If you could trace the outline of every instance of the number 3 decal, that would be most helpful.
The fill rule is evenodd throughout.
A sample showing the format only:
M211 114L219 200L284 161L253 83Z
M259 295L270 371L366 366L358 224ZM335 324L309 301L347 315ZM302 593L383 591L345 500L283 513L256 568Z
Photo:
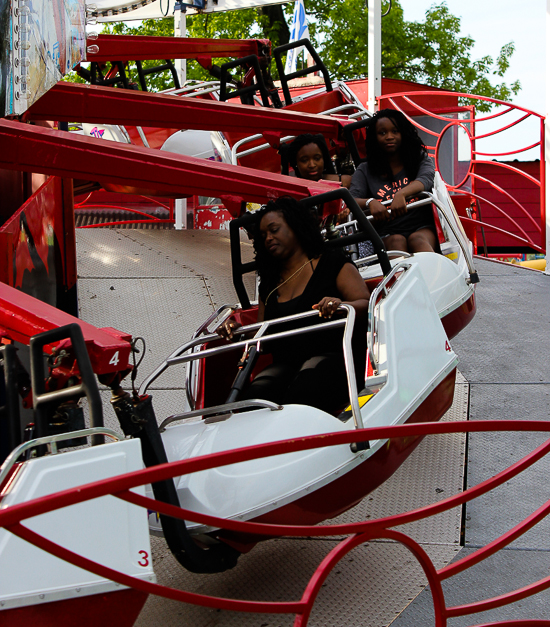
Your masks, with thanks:
M142 550L138 552L140 553L138 554L142 556L142 559L138 561L138 564L143 567L147 567L149 564L149 556L147 551L143 550Z

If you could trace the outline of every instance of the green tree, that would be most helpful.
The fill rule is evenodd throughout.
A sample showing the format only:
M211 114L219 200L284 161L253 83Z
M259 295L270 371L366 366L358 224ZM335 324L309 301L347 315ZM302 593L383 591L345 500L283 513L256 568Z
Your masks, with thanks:
M289 41L290 33L281 4L254 9L250 9L192 15L186 18L187 36L191 37L219 39L224 38L235 39L252 38L269 39L274 47ZM146 20L136 27L123 22L108 24L103 29L102 33L119 34L174 36L174 21L172 17L159 20ZM147 77L148 87L154 91L160 91L172 87L172 79L168 70L160 74ZM191 60L187 62L187 80L211 80L210 74L195 61ZM163 64L163 60L143 61L143 68L153 67ZM131 78L137 80L135 65L130 64L128 71ZM227 59L213 59L214 63L223 64Z
M451 14L445 2L431 6L427 11L424 22L407 22L404 18L402 8L397 0L393 0L391 10L387 16L382 18L382 76L389 78L400 78L450 90L508 100L520 90L520 82L516 81L509 85L504 82L493 84L490 77L502 78L509 66L510 58L515 49L513 43L504 44L496 58L488 56L476 60L472 58L472 50L475 42L470 36L460 36L460 18ZM316 21L315 38L321 43L319 52L332 76L345 80L366 76L368 23L364 0L306 0L306 12ZM478 108L485 111L490 105L481 103Z

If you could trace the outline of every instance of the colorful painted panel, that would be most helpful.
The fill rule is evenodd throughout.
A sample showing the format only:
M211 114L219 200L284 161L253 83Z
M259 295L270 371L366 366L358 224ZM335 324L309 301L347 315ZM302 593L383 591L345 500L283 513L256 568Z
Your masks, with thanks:
M8 79L10 72L10 59L11 19L11 4L10 0L0 0L0 112L4 113L6 110Z
M12 44L9 83L4 109L6 115L22 113L85 57L86 38L85 33L85 0L0 0L18 9L12 12Z
M5 253L0 258L0 280L46 303L59 307L64 291L71 288L75 281L74 276L75 261L66 240L64 192L64 181L57 177L51 177L0 229L0 247ZM72 213L72 204L66 211Z

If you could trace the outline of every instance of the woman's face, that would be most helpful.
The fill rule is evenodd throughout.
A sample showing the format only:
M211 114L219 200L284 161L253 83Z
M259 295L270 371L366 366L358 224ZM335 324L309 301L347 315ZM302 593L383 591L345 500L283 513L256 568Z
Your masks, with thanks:
M271 211L264 216L260 223L260 233L267 251L271 256L277 259L284 259L293 254L300 245L293 231L288 225L282 214L276 211Z
M300 149L297 154L297 167L302 178L317 181L322 178L324 167L324 161L322 152L318 145L314 143L310 143Z
M380 118L376 124L376 133L377 141L380 147L388 156L394 154L400 150L402 138L401 133L393 121L389 118Z

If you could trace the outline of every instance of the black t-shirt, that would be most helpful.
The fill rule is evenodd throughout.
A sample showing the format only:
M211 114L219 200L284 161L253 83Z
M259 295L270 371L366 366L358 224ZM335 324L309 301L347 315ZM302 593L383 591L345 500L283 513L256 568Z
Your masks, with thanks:
M327 250L322 255L313 273L302 294L286 302L278 302L277 292L272 293L265 307L265 319L269 320L312 310L312 306L317 303L325 296L338 298L344 300L337 287L336 281L339 273L346 263L353 263L341 251ZM342 339L343 329L339 328L333 330L308 333L266 344L266 350L272 353L275 362L303 362L313 356L333 353L342 354ZM316 316L306 320L278 325L272 329L271 334L291 329L313 325L329 320ZM265 303L265 299L276 285L265 285L261 282L259 291L261 300ZM366 351L366 347L361 344L361 338L357 340L359 353ZM365 331L362 327L362 332L356 333L357 337L365 338ZM354 354L356 344L354 335Z

